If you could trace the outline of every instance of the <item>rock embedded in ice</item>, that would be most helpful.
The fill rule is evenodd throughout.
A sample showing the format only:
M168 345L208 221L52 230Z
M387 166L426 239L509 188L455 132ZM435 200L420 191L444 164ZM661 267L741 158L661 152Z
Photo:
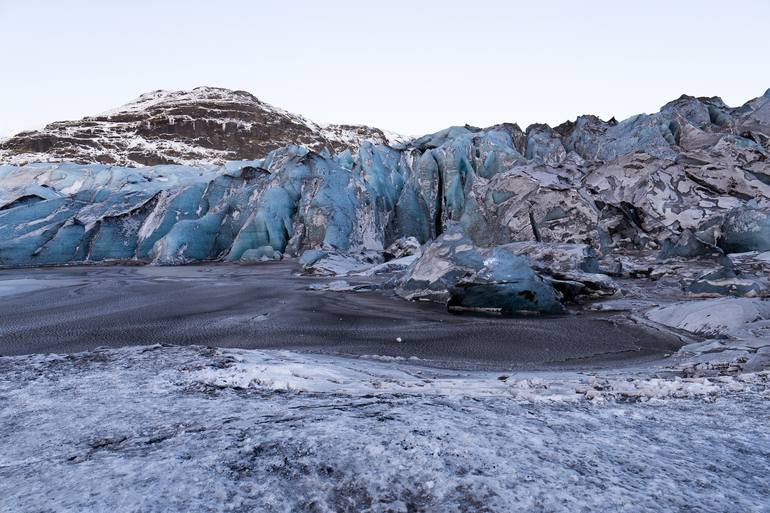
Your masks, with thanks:
M719 252L716 247L707 243L699 238L691 229L685 229L674 241L670 240L665 240L659 256L663 259L676 258L695 258L709 256Z
M383 253L386 260L397 259L413 255L419 255L421 252L421 246L418 240L414 237L401 237L388 246Z
M461 308L499 311L505 313L512 313L520 311L555 312L561 309L553 287L545 280L533 271L525 258L501 247L491 248L480 248L474 245L458 226L454 226L425 248L422 255L409 270L397 290L397 294L411 300L423 299L444 302L451 308Z
M719 245L727 252L738 253L752 251L758 251L762 252L770 250L770 209L763 209L751 207L740 207L730 211L726 216L722 228L722 238Z
M694 295L707 296L730 296L755 297L766 294L767 291L759 281L739 277L731 268L723 268L718 270L709 272L700 276L687 287L687 291Z
M586 244L564 244L530 241L505 244L501 247L514 253L525 257L532 268L551 283L554 288L562 294L564 300L577 301L588 298L592 299L610 296L616 293L618 288L609 276L600 272L598 260L594 248Z

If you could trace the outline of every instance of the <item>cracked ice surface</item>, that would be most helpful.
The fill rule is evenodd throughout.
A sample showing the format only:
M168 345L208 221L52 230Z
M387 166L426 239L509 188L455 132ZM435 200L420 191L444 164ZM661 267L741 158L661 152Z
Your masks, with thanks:
M507 511L767 511L767 491L770 487L770 442L766 428L770 413L768 373L698 379L658 379L639 373L592 376L577 374L520 374L501 379L498 374L448 372L362 360L347 360L285 352L158 347L102 350L68 356L29 356L0 358L0 511Z

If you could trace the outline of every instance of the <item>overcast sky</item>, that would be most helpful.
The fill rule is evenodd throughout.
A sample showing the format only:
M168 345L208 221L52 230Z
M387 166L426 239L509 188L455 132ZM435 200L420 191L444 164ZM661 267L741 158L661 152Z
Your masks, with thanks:
M522 127L534 122L557 124L587 112L620 119L641 112L652 112L683 93L721 96L729 105L738 105L770 88L770 1L524 1L287 1L143 1L0 0L0 137L58 120L75 119L116 107L151 89L188 89L204 84L250 91L262 100L321 122L363 123L414 135L464 123L485 126L504 121L518 122Z

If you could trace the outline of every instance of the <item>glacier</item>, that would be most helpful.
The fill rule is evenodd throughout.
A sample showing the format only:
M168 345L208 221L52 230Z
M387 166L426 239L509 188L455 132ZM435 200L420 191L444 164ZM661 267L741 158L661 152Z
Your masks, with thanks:
M770 250L770 91L738 108L730 108L717 98L680 97L654 114L637 115L619 122L586 115L559 126L533 125L524 130L511 123L482 129L462 125L411 140L380 143L364 140L354 148L331 150L289 145L270 151L264 158L200 166L168 165L137 167L59 162L0 166L0 265L10 267L102 262L132 262L171 264L212 261L254 262L264 259L325 255L338 263L335 273L384 263L387 247L406 237L425 245L452 231L463 234L478 255L490 251L519 257L514 249L487 249L525 242L539 244L541 256L560 245L582 246L598 255L594 271L618 275L644 273L645 262L654 261L653 267L672 259L711 259L713 271L740 281L725 255L753 252L759 254ZM588 288L610 290L594 272L554 272L531 258L516 258L507 266L546 277L539 294L573 295ZM493 291L505 302L497 284L489 283L477 294L465 284L467 304L487 305L471 296L487 296ZM724 288L743 294L766 294L767 274L759 273L756 286ZM555 299L537 307L520 301L522 309L553 310ZM531 293L531 286L506 284L517 292ZM459 298L459 283L451 283L452 294ZM720 288L694 288L720 294ZM682 286L690 287L695 277L686 279Z

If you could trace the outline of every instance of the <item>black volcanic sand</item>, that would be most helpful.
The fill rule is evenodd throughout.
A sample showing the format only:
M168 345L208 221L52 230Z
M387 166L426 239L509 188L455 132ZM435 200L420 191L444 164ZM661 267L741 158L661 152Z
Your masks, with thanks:
M0 355L77 352L103 346L145 345L158 343L268 349L287 349L339 355L376 355L424 359L419 363L448 368L477 369L591 368L632 364L658 359L682 344L672 335L597 314L512 318L448 313L443 305L403 301L387 291L363 292L307 291L309 285L333 279L296 275L297 268L294 262L278 262L245 267L222 264L171 267L95 266L0 270Z

